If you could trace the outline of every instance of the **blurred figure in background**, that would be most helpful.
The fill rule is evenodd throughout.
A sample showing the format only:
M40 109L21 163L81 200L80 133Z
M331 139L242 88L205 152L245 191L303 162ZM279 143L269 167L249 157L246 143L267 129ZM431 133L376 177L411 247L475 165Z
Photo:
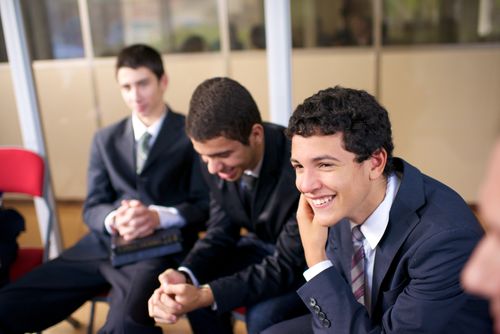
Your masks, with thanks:
M480 190L479 197L479 212L487 230L486 235L482 240L474 252L463 271L462 280L465 289L473 293L486 297L490 299L490 309L495 321L495 333L500 333L500 139L499 137L493 151L487 173Z

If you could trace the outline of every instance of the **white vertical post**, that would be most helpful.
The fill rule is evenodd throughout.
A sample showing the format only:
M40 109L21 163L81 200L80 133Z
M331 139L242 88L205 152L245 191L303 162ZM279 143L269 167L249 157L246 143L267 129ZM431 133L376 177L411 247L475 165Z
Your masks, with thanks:
M26 41L21 9L19 0L0 0L0 10L4 34L14 90L24 147L36 152L45 159L45 188L44 195L48 208L41 199L34 201L37 213L42 241L45 245L48 237L50 237L50 257L57 256L62 248L59 228L55 211L55 203L53 194L42 126L40 120L38 102L34 83L32 69ZM47 237L47 222L52 219L52 234Z
M230 42L229 19L229 7L228 0L218 0L217 3L218 20L219 24L219 30L220 50L223 58L224 70L224 76L231 77L230 62Z
M291 85L291 33L290 4L289 0L265 0L266 41L268 73L270 112L272 122L286 126L292 110Z

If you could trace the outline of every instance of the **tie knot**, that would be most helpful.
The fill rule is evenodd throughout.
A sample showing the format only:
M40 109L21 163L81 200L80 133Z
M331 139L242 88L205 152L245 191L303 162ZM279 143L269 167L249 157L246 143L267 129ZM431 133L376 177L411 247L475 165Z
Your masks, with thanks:
M357 242L363 241L364 237L364 236L360 229L361 226L359 225L357 225L352 228L352 235L353 241L359 241Z
M252 192L255 186L257 179L255 176L249 174L243 173L241 177L241 188L247 191Z

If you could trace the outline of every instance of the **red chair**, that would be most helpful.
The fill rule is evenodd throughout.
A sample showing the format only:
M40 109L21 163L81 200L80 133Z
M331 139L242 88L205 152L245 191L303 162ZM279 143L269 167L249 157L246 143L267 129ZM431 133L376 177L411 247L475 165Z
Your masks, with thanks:
M43 198L44 184L44 161L39 155L26 149L18 148L0 147L0 192L5 193L15 193L29 195L36 198ZM20 248L17 257L10 270L9 276L12 281L20 277L42 263L44 258L48 258L48 247L42 248ZM49 221L46 225L49 232L51 228L51 215L49 215Z
M44 196L45 174L45 166L44 161L41 156L34 152L23 148L0 147L0 193L14 193L28 195L34 198L41 198L45 204L48 212L44 226L46 226L46 239L43 248L19 248L18 254L16 259L9 271L10 280L14 281L41 264L49 258L50 239L53 223L53 214ZM79 322L72 318L66 319L76 328L80 326ZM0 196L0 206L1 204L1 194Z

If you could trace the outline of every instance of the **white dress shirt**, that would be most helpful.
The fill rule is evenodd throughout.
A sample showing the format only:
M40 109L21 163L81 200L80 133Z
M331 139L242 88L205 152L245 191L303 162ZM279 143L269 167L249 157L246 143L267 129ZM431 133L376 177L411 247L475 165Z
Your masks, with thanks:
M136 144L142 136L147 132L151 135L149 147L152 147L161 129L167 113L168 108L161 118L148 127L134 114L132 114L132 123L134 138ZM160 228L179 227L183 227L185 224L185 219L181 216L176 208L172 207L167 207L156 205L150 205L148 208L157 212L159 216L160 224ZM111 226L114 220L116 214L116 210L112 210L106 217L104 222L106 229L111 234L112 230Z

